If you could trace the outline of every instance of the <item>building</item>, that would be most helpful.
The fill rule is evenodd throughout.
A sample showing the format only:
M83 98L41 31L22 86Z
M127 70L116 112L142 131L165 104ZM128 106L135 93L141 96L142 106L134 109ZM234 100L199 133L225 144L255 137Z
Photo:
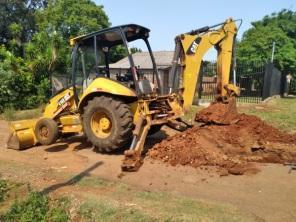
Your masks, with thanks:
M167 84L168 82L169 73L171 66L174 53L173 51L155 51L157 52L153 52L158 70L162 79L163 83ZM152 80L153 70L151 59L149 53L150 52L137 52L132 55L133 57L134 62L140 73L144 74L148 79ZM127 56L117 62L109 65L110 71L111 76L118 75L124 75L128 73L130 73L130 64Z

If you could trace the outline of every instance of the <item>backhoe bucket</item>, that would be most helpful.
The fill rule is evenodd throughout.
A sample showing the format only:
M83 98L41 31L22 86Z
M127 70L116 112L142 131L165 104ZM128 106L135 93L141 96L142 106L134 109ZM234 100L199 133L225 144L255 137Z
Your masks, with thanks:
M237 122L238 118L238 114L236 105L236 101L235 97L231 97L224 101L222 100L218 100L212 103L211 105L197 113L196 116L195 120L198 122L202 122L208 124L228 125Z
M125 156L125 157L121 166L122 170L123 171L134 172L138 170L141 166L143 163L142 159L141 158L141 153L137 152L133 150L127 150L124 152Z
M8 147L7 148L19 150L34 146L37 142L34 131L35 125L38 119L34 119L30 120L26 120L16 121L10 123L10 133L6 146Z

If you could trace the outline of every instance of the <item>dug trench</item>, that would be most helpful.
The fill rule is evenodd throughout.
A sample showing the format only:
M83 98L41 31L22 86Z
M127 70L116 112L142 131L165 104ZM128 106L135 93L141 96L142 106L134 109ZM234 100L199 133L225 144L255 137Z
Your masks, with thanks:
M246 174L253 174L259 172L256 163L277 163L282 164L287 163L296 162L296 135L288 134L281 131L266 123L259 118L255 116L243 114L239 114L235 111L229 112L229 105L219 104L214 104L196 114L196 121L200 121L204 123L170 137L155 145L148 151L148 156L153 159L160 160L173 166L180 165L187 165L196 168L207 168L208 166L215 167L220 176L225 176L229 174L239 175ZM221 122L220 119L226 119L228 122Z

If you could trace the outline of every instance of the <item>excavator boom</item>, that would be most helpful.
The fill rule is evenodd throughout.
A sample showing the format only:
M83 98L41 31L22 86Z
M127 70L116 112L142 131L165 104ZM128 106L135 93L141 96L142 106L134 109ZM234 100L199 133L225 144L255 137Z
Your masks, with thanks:
M139 113L141 113L142 121L139 121L133 133L134 135L132 143L129 150L125 151L125 158L122 165L122 169L126 171L135 171L141 166L141 154L144 147L144 142L148 132L152 125L158 121L162 120L167 125L178 130L181 125L172 120L180 121L180 116L190 109L194 98L202 60L205 54L211 47L215 47L218 53L217 63L217 72L218 76L217 89L217 99L215 103L224 108L222 114L218 116L204 115L207 119L201 119L219 124L227 124L232 120L230 116L236 112L236 106L235 99L231 96L239 94L239 90L235 85L229 84L230 71L231 67L233 46L237 30L236 24L231 18L222 23L211 27L205 27L183 34L177 36L175 40L176 44L170 75L169 87L166 104L170 105L171 113L170 119L166 117L157 119L154 117L164 115L150 115L154 112L161 112L161 108L154 111L150 110L149 100L144 99L142 104L146 104L146 108L140 109ZM222 26L218 29L214 30L211 29L217 26ZM159 102L161 97L157 97L155 102ZM168 101L179 101L179 103L171 103ZM181 80L181 85L177 80ZM178 109L183 111L178 113Z
M237 30L235 22L231 19L227 19L225 23L217 24L222 26L218 29L212 30L211 27L205 27L183 34L177 36L175 40L176 44L173 66L171 70L170 76L172 76L169 86L171 92L178 90L179 86L176 84L177 68L179 63L181 67L182 79L182 86L184 89L183 95L184 103L183 107L185 111L188 111L193 101L195 95L196 87L199 77L200 69L203 57L208 50L214 46L217 51L217 94L223 96L227 96L227 88L234 92L234 94L239 94L239 89L233 85L229 84L230 71L232 59L233 46Z

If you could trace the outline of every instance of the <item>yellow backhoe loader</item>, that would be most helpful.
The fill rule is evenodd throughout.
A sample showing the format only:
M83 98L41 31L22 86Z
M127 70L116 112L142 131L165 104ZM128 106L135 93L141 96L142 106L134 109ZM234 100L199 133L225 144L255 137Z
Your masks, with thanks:
M229 19L222 23L211 27L205 27L177 36L175 40L176 44L172 68L170 72L168 87L164 87L162 77L158 72L154 57L148 39L150 30L144 27L133 24L119 26L105 29L71 39L69 43L73 46L72 57L71 86L62 89L51 98L45 108L41 118L11 122L11 135L7 144L8 148L21 149L39 144L48 145L54 143L62 134L84 132L88 140L102 152L109 152L122 147L131 146L125 152L125 158L122 165L122 170L136 171L141 164L141 155L146 137L150 133L156 132L163 125L167 125L178 130L184 129L187 125L181 118L190 107L193 101L203 55L213 46L218 50L218 94L221 101L227 103L232 96L238 95L240 89L229 83L230 71L234 41L237 31L235 21ZM143 40L148 49L153 69L153 79L157 79L155 85L143 75L135 63L128 44L137 40ZM122 45L127 51L130 68L123 79L110 72L109 59L117 45Z

